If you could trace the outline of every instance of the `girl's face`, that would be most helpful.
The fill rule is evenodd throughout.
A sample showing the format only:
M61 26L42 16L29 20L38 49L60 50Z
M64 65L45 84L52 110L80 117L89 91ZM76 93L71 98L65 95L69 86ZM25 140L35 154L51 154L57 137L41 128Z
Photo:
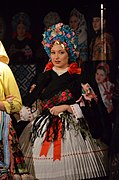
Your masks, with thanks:
M59 44L54 44L51 49L51 52L50 56L53 64L56 68L57 69L64 69L69 66L68 61L69 57L67 51Z
M101 28L101 18L99 17L94 17L92 23L92 24L94 31L99 31Z
M26 31L26 26L22 23L21 23L17 25L17 33L19 38L21 38L25 37Z
M105 70L99 69L98 68L95 74L95 79L98 84L104 82L104 81L106 78L106 73L103 71Z
M79 18L78 17L73 15L74 16L71 16L69 20L69 24L71 28L71 29L76 30L78 28L79 22Z

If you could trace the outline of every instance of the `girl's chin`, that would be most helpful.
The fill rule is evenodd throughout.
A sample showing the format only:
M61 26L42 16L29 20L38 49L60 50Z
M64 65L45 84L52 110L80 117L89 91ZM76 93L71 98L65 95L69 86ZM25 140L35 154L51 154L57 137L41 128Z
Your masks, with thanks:
M100 81L95 81L98 83L96 84L100 84L102 82Z

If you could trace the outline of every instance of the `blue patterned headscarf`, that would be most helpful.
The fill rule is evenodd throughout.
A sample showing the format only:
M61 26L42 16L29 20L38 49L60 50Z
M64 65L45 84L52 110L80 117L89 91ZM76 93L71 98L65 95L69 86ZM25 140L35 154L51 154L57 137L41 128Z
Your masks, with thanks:
M46 30L48 31L45 31L43 35L43 39L42 43L46 52L50 58L50 56L51 48L54 43L57 42L63 46L69 54L70 60L71 62L75 62L79 55L78 46L78 38L74 32L73 32L69 26L70 25L64 25L63 23L60 23L53 25Z

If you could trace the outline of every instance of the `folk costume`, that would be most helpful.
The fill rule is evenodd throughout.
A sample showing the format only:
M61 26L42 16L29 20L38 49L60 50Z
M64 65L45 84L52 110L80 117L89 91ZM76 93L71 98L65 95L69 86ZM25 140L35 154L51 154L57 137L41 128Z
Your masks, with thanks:
M34 174L35 178L41 180L67 180L65 179L73 180L86 179L100 177L105 177L108 171L107 166L107 158L108 146L104 142L100 141L102 127L100 122L96 121L95 125L97 124L97 128L94 134L90 132L91 127L88 126L89 121L88 116L88 112L93 114L93 107L96 107L97 99L95 94L89 85L84 88L83 83L83 78L81 74L81 71L76 62L77 54L77 37L74 32L73 33L69 27L60 23L50 27L44 34L43 44L46 51L50 58L50 48L54 42L61 43L68 49L70 61L69 66L65 69L61 71L57 71L50 61L46 66L45 71L40 75L35 88L31 93L28 93L24 99L23 104L26 106L31 106L34 101L39 98L41 102L42 111L36 119L27 125L22 134L20 138L21 146L22 150L24 154L27 165L31 173ZM67 111L61 113L57 116L51 114L49 110L51 108L54 106L63 105L64 104L70 105L73 113L70 113ZM85 98L85 95L90 98Z
M28 176L27 175L28 173L24 159L22 154L17 136L12 124L11 114L18 113L20 110L22 106L21 96L20 95L19 90L14 77L8 65L7 64L9 63L9 59L3 46L1 42L0 40L0 101L3 102L5 107L6 111L0 111L0 179L3 180L12 180L17 178L21 178L20 174L24 180L23 175L25 172L25 179L26 177L30 180L30 176ZM14 95L14 99L10 98L10 95Z
M114 48L114 39L111 33L104 32L104 34L102 35L101 32L97 32L95 36L92 40L90 46L90 58L92 61L96 61L105 60L103 61L109 60L113 60L114 58L114 52L113 54ZM103 39L100 37L103 36L103 38Z
M11 59L10 64L30 64L34 63L34 54L35 50L32 36L30 32L30 25L31 25L29 17L26 13L22 12L20 12L13 16L12 21L12 28L13 32L12 41L10 43L8 51L10 59Z
M99 83L98 82L98 86L103 102L106 107L108 112L110 113L113 109L113 103L112 99L113 95L114 84L109 80L109 76L110 70L109 66L106 62L102 62L98 64L96 68L96 70L101 69L103 70L106 76L106 77L103 82Z
M80 55L79 58L80 59L79 64L84 63L87 61L88 61L88 50L87 35L87 25L84 15L78 11L78 10L74 8L70 13L70 19L73 15L74 16L78 17L78 23L79 21L77 29L74 30L76 34L78 37L78 43Z
M100 20L100 27L96 30L93 26L94 34L94 35L91 41L89 46L90 56L90 60L94 62L97 61L97 62L102 61L106 61L110 60L108 61L114 60L115 52L115 43L114 38L112 34L107 28L107 22L106 24L107 19L108 19L106 10L103 11L103 15L102 16L100 8L95 8L95 9L92 16L92 21L95 18L99 18ZM103 17L103 23L102 23L103 25L101 26L101 20ZM95 26L94 24L95 28L97 25Z

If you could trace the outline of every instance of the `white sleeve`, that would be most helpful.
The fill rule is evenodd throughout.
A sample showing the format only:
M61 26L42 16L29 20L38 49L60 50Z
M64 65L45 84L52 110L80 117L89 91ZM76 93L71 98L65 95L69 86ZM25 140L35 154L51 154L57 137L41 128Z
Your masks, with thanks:
M82 111L79 105L77 104L72 104L74 105L70 105L71 108L73 112L73 114L76 119L83 118L84 118Z

